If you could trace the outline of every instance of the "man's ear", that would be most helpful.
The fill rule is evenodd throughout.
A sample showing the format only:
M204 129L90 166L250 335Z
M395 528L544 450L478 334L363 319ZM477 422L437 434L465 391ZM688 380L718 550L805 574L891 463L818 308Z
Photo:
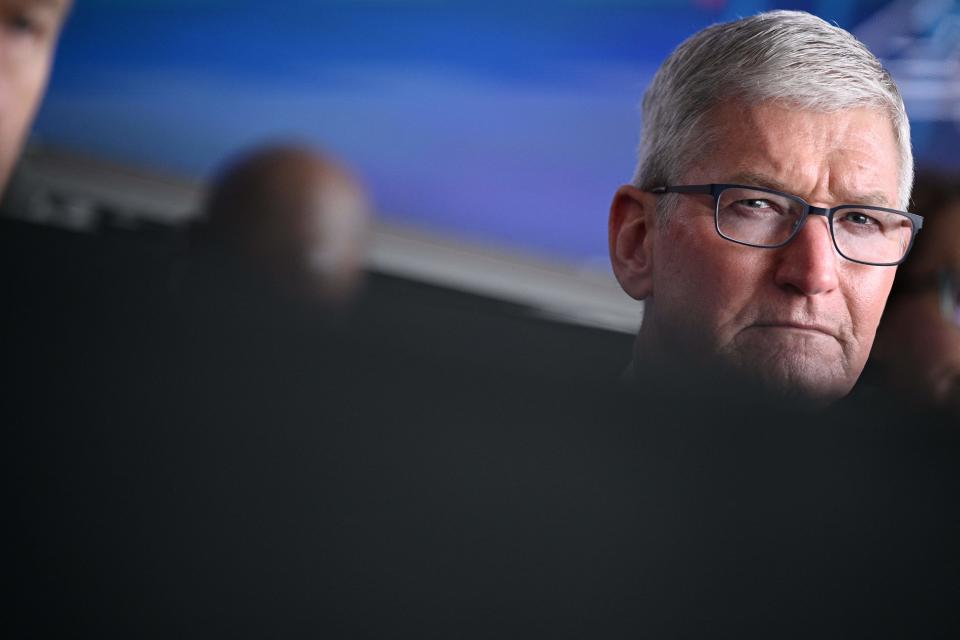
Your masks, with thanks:
M626 293L636 299L641 300L653 295L653 268L654 230L656 210L655 196L630 185L626 185L619 188L611 205L608 230L609 248L612 267L617 280Z

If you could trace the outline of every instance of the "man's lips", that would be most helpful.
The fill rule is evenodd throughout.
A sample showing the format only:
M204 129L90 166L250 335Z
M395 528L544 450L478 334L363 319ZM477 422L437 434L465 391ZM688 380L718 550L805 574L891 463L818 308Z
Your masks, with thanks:
M768 322L759 322L752 324L753 328L804 331L822 334L833 338L837 338L837 332L833 329L825 325L817 323L794 321L772 321Z

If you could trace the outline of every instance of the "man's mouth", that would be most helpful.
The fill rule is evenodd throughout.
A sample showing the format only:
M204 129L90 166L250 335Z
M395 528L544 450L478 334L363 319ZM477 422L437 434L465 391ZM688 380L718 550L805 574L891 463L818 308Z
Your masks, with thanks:
M832 338L836 338L836 331L826 325L815 323L796 321L773 321L769 322L758 322L751 326L754 328L806 332L825 335Z

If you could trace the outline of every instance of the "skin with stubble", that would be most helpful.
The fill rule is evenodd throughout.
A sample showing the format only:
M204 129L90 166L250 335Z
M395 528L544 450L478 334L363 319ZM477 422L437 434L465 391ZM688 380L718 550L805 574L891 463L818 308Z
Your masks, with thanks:
M863 265L840 257L832 243L827 219L812 215L790 244L773 250L742 246L721 238L715 228L711 196L683 195L664 221L655 216L656 196L631 187L622 188L614 201L611 219L611 243L615 272L627 293L646 301L645 318L636 343L635 361L639 367L667 364L691 371L727 371L749 379L775 394L828 403L849 393L866 363L896 269ZM772 103L747 105L730 101L711 114L718 135L675 184L737 183L766 187L797 195L813 205L868 204L897 208L898 151L890 121L881 111L852 109L831 113L803 111Z
M47 83L58 36L70 4L68 0L0 0L0 192L1 194L17 159Z

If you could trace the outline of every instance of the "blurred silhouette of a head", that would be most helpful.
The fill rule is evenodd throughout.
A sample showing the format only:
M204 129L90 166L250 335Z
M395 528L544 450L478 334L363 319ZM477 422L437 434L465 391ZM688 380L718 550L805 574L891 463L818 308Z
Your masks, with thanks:
M923 403L938 405L960 415L960 175L919 171L913 193L914 209L927 217L930 232L918 235L911 257L902 266L878 331L874 360L891 388L905 392Z
M334 160L307 147L294 145L271 145L256 148L240 155L227 165L213 184L206 205L206 232L209 240L262 272L284 290L300 297L335 305L350 302L362 280L371 213L367 198L357 180Z

